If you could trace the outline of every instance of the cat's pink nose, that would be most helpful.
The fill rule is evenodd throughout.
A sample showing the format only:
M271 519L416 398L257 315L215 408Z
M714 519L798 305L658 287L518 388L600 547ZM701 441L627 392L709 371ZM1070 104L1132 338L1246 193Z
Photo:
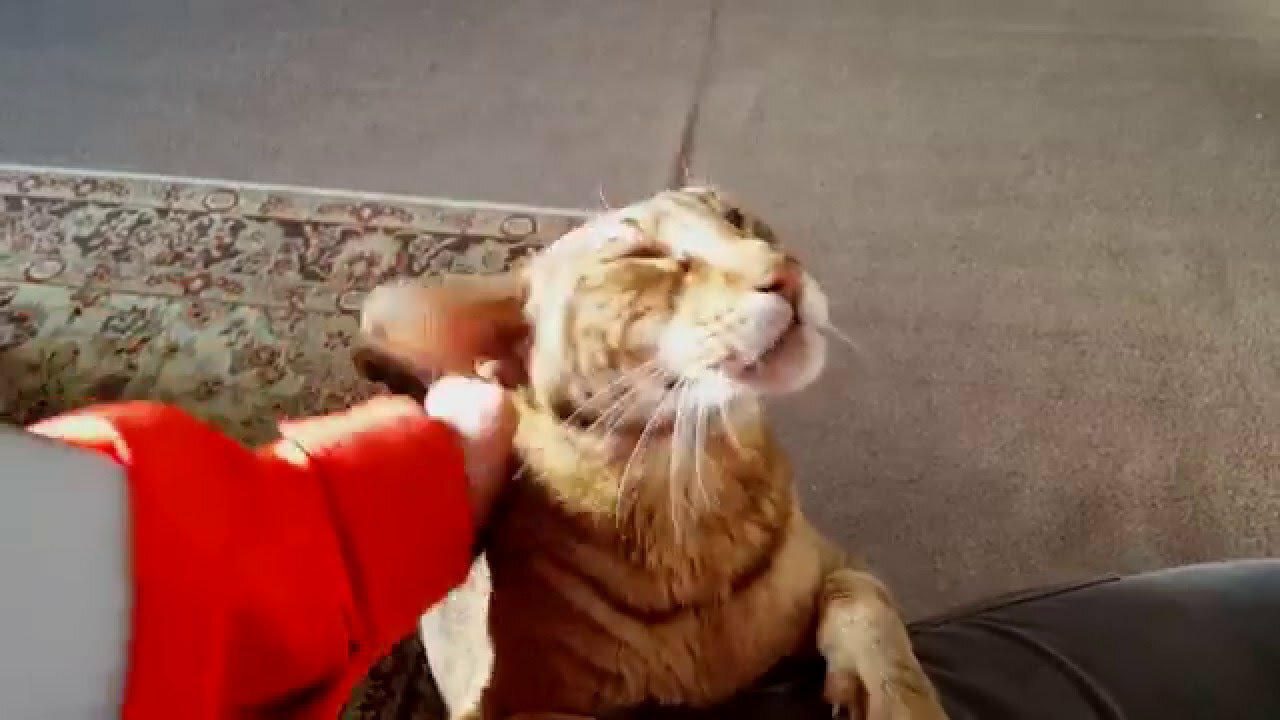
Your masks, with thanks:
M756 291L780 295L795 308L799 300L802 281L802 274L798 263L793 258L784 258L775 269L756 285Z

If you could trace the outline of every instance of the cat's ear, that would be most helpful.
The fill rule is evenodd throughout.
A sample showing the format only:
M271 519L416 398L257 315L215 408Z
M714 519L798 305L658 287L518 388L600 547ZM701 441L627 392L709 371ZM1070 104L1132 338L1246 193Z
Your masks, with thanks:
M436 377L446 374L476 375L478 367L511 388L527 382L528 351L531 333L523 308L527 293L526 276L522 269L498 275L449 275L431 286L417 282L398 282L374 288L362 305L360 348L357 361L360 372L370 379L386 382L393 391L415 394L419 388L412 382L415 378L423 387ZM390 386L394 382L405 387Z

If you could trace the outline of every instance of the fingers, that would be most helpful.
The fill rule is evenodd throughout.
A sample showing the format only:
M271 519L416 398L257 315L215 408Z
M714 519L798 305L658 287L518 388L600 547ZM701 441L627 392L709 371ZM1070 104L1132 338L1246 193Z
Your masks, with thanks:
M506 390L500 385L477 377L447 376L439 380L430 388L425 403L428 414L452 426L461 436L472 506L478 523L484 522L496 499L510 477L510 462L517 421L517 413Z
M501 386L485 379L459 376L446 376L434 383L428 391L425 403L427 413L451 425L467 440L473 442L482 442L493 436L498 436L511 429L511 419L510 404L505 391Z
M475 317L471 322L461 322L463 313L458 312L448 294L436 289L413 284L404 283L376 288L367 297L362 314L362 332L371 344L413 365L416 370L427 370L442 373L470 371L476 353L492 342L493 326L482 317Z
M393 283L375 288L367 297L362 308L361 331L365 342L408 364L418 373L447 374L472 372L478 358L499 358L507 364L521 355L528 333L517 285L500 279L457 278L431 287L412 282Z

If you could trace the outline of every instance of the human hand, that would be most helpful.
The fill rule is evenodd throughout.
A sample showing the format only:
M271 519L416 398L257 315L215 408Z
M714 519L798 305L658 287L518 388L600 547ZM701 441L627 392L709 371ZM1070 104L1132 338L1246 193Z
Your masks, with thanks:
M377 287L365 299L361 314L361 344L381 357L366 357L375 362L373 370L402 375L407 372L421 380L453 374L471 374L482 360L492 365L492 378L509 387L515 387L523 382L529 329L523 314L521 298L516 281L508 274L500 276L451 276L439 284L427 286L414 282L397 282Z
M448 424L462 437L470 496L478 527L485 522L494 502L510 476L510 459L517 418L516 411L506 390L496 383L481 378L452 375L438 379L430 388L424 403L427 414Z

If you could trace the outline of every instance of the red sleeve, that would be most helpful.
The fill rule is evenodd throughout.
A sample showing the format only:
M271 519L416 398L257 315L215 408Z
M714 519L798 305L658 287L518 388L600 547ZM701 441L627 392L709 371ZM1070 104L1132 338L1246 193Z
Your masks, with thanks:
M129 485L134 602L123 717L127 720L223 720L227 718L334 718L352 688L372 663L414 627L421 612L464 579L470 565L473 528L460 446L451 428L424 415L419 405L405 398L378 398L348 412L283 425L281 441L254 453L176 408L146 402L101 406L37 424L31 431L107 454L127 469Z

